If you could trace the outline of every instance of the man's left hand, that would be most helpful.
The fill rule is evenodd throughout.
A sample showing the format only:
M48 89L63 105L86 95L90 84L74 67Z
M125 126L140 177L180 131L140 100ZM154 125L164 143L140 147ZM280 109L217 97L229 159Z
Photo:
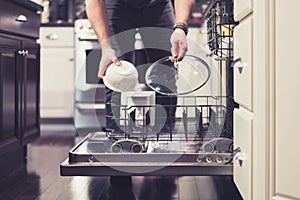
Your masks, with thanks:
M188 49L187 41L185 32L181 29L177 28L178 29L175 29L171 36L170 41L172 46L171 51L172 55L170 58L170 59L173 63L176 59L179 61L181 61L184 57Z

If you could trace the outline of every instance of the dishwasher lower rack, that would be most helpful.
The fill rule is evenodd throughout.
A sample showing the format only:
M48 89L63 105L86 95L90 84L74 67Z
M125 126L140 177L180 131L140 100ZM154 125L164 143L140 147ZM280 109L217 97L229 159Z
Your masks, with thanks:
M206 141L214 138L223 137L232 138L232 130L228 129L226 117L227 108L226 106L230 98L222 96L179 96L175 98L173 97L163 96L159 97L161 102L167 102L170 104L157 104L153 103L153 96L143 93L135 93L128 96L124 95L125 102L124 105L111 104L112 116L107 116L108 118L112 118L117 124L117 130L113 129L107 132L107 137L120 139L125 138L133 138L141 141L150 140L163 141L184 140L189 141L190 139L194 140L196 138L194 137L189 138L189 135L197 134L197 140ZM130 101L126 99L130 97Z
M226 108L220 98L210 97L193 97L189 103L187 96L183 99L179 99L176 108L178 113L173 120L169 118L164 124L174 122L172 128L167 130L163 129L157 129L156 124L162 119L156 118L160 115L155 115L156 120L151 123L151 106L120 106L120 112L124 111L124 115L120 115L120 131L93 132L84 137L74 148L69 151L69 158L64 161L61 165L61 176L119 176L128 175L132 176L143 175L174 175L178 176L191 175L232 175L233 167L232 162L232 155L233 143L232 139L223 135L226 130L224 126ZM142 112L145 118L136 119L133 114L137 110L147 110L147 112ZM198 103L200 99L203 103Z

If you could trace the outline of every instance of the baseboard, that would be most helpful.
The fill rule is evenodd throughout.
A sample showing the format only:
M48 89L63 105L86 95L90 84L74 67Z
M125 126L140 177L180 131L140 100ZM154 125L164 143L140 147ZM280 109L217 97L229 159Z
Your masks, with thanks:
M74 124L74 119L72 118L40 118L40 123L43 124Z

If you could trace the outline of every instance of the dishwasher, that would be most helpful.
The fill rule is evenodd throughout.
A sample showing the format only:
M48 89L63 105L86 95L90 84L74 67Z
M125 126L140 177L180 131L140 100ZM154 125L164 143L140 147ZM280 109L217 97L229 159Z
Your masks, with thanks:
M228 175L233 175L233 165L232 161L237 152L233 149L233 110L238 106L233 99L233 71L231 66L233 57L233 47L232 43L233 29L236 24L233 19L233 0L213 0L209 4L202 23L206 22L207 28L207 42L211 53L205 56L215 59L218 64L217 68L221 78L219 89L219 95L200 95L192 93L206 86L211 74L211 67L199 56L189 56L193 59L201 63L206 74L201 83L194 86L189 86L189 92L184 92L177 94L167 94L162 91L162 98L167 98L171 95L175 95L178 103L169 105L160 106L155 104L155 92L157 85L153 84L154 77L146 79L153 82L146 82L153 90L149 91L129 92L121 93L121 102L111 105L118 112L117 119L120 131L102 129L98 132L94 131L87 134L69 151L69 157L60 164L60 172L62 176L131 176L164 175L186 176L195 175L199 176ZM166 57L151 65L145 74L150 77L156 65L167 61ZM172 118L163 110L167 107L176 110L176 115ZM177 74L176 61L172 69ZM168 125L169 129L164 130L161 124ZM223 81L226 87L221 86Z

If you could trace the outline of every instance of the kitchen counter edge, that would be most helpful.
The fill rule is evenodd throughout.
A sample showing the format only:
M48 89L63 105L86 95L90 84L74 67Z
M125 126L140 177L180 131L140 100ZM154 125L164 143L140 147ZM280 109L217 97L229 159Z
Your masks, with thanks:
M40 5L36 3L29 0L6 0L4 1L8 1L19 5L28 9L38 12L42 12L43 10L43 6Z

